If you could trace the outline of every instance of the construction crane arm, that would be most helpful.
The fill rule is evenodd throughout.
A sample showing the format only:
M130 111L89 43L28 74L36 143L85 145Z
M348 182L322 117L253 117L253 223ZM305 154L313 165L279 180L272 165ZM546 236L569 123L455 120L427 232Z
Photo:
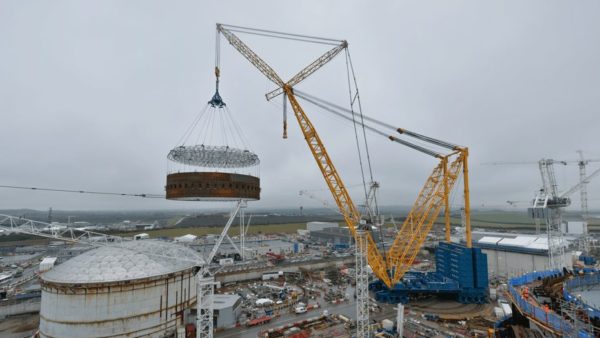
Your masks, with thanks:
M227 237L228 231L234 219L234 216L238 214L239 210L243 207L245 207L244 202L245 201L239 200L234 209L230 212L230 216L221 234L214 245L207 259L207 264L210 265L213 259L217 253L224 238ZM235 247L235 244L231 241L231 245Z
M291 87L285 85L283 89L288 98L306 141L322 173L338 207L343 216L345 221L348 226L352 236L356 239L356 231L359 226L361 218L359 211L350 196L332 161L321 140L314 126L307 116L295 97ZM367 256L369 264L377 276L388 286L392 286L387 270L385 262L377 247L370 232L367 232Z
M293 87L305 79L326 64L330 61L348 46L347 41L342 41L339 45L335 47L328 51L310 64L290 79L286 84L291 87ZM267 100L271 100L284 92L282 85L280 87L266 94Z
M387 264L394 267L394 274L392 278L392 283L397 283L411 267L420 249L425 241L443 206L447 206L448 192L452 190L459 176L461 170L464 169L466 153L459 153L457 157L450 163L448 163L449 155L440 161L426 182L418 197L396 237L394 242L388 252L387 259ZM470 231L468 231L467 245L470 243ZM446 210L446 216L449 217L449 210ZM468 207L467 202L465 204L465 211ZM446 224L449 225L447 217Z
M272 68L253 51L243 42L234 34L229 30L225 28L222 24L217 24L217 31L223 35L233 47L237 50L249 61L262 73L271 81L279 87L283 87L284 82Z
M464 147L414 132L403 128L399 128L365 115L361 115L358 123L353 111L305 93L296 91L297 96L327 111L359 125L370 131L425 154L441 160L427 180L407 218L396 237L386 256L386 265L392 273L392 284L397 283L411 266L428 233L436 220L443 205L445 209L446 240L450 242L450 217L449 194L456 182L462 169L464 187L466 240L467 246L471 248L470 213L470 202L468 180L468 149ZM421 145L416 144L386 133L362 121L367 121L382 127L429 144L448 149L450 153L445 155Z
M131 248L123 244L126 242L131 242L131 239L126 239L122 237L68 227L60 227L56 225L9 215L0 214L0 229L10 233L17 233L53 239L73 243L88 245L94 247L118 247L137 252L141 252L149 256L164 257L173 259L189 261L200 266L204 266L204 262L200 259L197 261L187 259L175 254L169 255L162 251L151 251L147 249L143 250L136 248Z
M565 197L569 197L572 194L580 189L584 185L590 182L592 179L600 174L600 168L599 168L586 177L586 178L577 184L561 194L560 195L561 198Z

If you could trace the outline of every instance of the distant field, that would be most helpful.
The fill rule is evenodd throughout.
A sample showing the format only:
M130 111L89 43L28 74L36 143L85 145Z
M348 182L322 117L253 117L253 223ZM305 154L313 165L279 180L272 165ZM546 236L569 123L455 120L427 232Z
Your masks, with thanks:
M141 232L148 233L152 238L161 237L177 237L189 234L200 236L210 234L218 234L222 231L223 227L185 227L183 228L176 228L152 230L140 231ZM292 223L290 224L262 225L251 225L248 229L248 234L269 234L284 233L288 234L292 233L296 233L298 229L306 229L306 223ZM239 224L235 224L230 227L229 234L231 236L239 235ZM134 232L127 232L123 233L115 233L115 235L124 236L132 236Z

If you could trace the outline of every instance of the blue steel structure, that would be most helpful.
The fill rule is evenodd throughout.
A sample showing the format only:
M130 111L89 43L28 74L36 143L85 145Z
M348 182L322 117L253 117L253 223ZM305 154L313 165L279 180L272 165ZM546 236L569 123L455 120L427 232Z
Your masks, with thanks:
M553 276L559 276L563 273L558 270L545 271L528 273L518 277L509 280L508 287L509 294L513 304L524 315L533 319L563 336L570 337L587 338L591 338L595 337L594 333L588 331L584 328L577 328L574 323L566 319L562 316L553 312L546 312L541 306L537 306L523 297L517 288L533 283L534 281ZM564 299L570 302L578 303L577 299L570 294L567 290L580 286L587 285L592 285L600 281L597 274L592 274L573 278L565 282L565 290L563 292ZM592 318L599 313L592 308L587 308L588 315ZM586 304L580 303L585 309Z
M488 299L488 282L487 255L483 253L480 248L468 248L461 244L454 243L440 242L436 252L436 272L416 272L410 271L406 273L402 280L391 289L387 288L384 283L379 280L369 284L369 288L375 291L376 301L391 303L401 303L405 304L409 302L411 295L429 295L436 294L455 295L460 303L486 303Z
M600 310L593 304L589 304L576 295L577 291L595 289L600 283L600 274L598 274L598 270L592 268L588 268L583 274L575 277L564 282L563 295L566 301L572 302L580 306L587 314L591 318L600 319Z

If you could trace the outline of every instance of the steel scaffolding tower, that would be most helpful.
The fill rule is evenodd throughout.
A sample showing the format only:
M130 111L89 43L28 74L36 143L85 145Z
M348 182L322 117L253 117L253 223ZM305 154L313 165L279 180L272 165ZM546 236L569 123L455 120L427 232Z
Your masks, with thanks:
M542 187L539 193L534 198L530 212L533 218L537 220L545 220L547 230L549 269L561 269L567 265L564 260L565 254L565 242L563 237L562 220L562 208L569 206L571 201L568 197L559 195L554 169L554 163L567 164L563 161L557 161L550 159L541 159L538 163L542 181Z
M197 318L196 316L197 323L196 325L197 329L196 338L213 338L213 314L214 284L215 286L214 276L206 277L199 275L197 285Z
M357 230L356 235L357 233L355 246L356 250L355 256L356 264L356 294L357 298L356 302L357 310L357 338L367 338L370 336L369 329L369 317L368 304L369 300L368 287L368 279L367 246L368 244L365 230Z
M583 222L583 234L581 244L581 248L587 254L589 251L588 228L588 221L589 217L588 208L587 185L586 178L587 178L586 167L588 161L585 160L582 151L578 150L578 152L580 159L578 163L581 187L580 192L581 214Z

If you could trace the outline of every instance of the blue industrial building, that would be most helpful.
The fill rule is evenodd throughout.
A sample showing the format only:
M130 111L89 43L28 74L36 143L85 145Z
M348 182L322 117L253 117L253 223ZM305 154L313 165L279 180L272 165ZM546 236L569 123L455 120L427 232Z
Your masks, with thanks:
M392 289L388 289L380 280L370 284L369 288L375 291L377 301L392 303L408 303L412 295L432 295L436 294L455 295L460 303L487 303L488 286L487 256L478 248L468 248L461 244L440 242L436 252L436 272L407 272L401 281L395 285Z

